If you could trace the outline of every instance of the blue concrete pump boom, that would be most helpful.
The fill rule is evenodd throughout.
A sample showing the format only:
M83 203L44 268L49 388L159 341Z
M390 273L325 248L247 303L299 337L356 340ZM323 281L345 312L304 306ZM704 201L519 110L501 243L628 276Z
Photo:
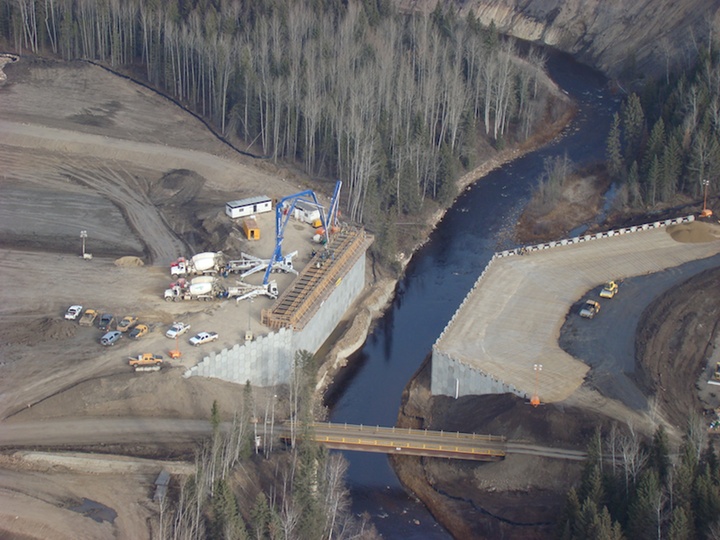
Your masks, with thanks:
M282 244L284 237L285 228L295 208L297 202L302 201L321 207L313 190L306 190L283 198L276 204L276 244L271 258L264 275L263 284L267 285L274 265L283 260L282 249ZM286 203L290 203L286 211L285 210Z

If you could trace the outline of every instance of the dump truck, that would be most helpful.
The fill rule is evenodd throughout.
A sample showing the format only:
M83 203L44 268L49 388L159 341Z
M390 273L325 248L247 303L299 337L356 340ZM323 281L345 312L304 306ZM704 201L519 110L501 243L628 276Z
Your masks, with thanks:
M591 319L599 312L600 308L600 303L596 301L592 300L586 300L581 309L579 313L581 317Z
M79 321L79 325L84 326L93 326L94 323L98 315L97 311L93 309L87 309L82 316Z
M170 265L170 272L174 279L182 276L201 275L214 275L224 268L223 252L203 252L195 255L188 259L184 257L179 258Z
M618 291L618 284L614 281L609 281L604 285L599 294L600 298L613 298Z

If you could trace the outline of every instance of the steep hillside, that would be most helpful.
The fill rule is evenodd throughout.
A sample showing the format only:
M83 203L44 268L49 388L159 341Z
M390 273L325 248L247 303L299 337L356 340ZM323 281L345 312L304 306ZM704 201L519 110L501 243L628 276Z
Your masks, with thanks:
M526 40L544 43L573 54L581 61L594 66L612 77L630 78L641 74L658 76L664 74L666 69L683 63L684 59L694 56L695 42L708 39L711 30L720 20L720 0L639 0L632 2L625 0L468 0L453 3L464 17L471 10L483 24L488 25L493 21L500 32ZM437 0L401 0L397 3L405 9L420 9L433 10Z

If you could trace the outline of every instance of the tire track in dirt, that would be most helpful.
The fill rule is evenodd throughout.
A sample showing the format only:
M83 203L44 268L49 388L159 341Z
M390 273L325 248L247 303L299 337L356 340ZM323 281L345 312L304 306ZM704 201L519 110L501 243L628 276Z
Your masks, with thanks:
M110 200L119 210L144 247L150 262L160 265L169 264L172 260L186 251L187 246L170 228L147 196L142 186L123 167L123 175L105 165L94 166L89 160L75 157L59 165L59 169L67 178L88 188Z

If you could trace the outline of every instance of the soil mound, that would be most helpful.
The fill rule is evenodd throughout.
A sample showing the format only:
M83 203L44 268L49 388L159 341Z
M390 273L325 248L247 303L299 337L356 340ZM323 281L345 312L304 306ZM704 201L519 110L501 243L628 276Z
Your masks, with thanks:
M701 243L714 241L720 239L720 226L712 223L696 221L690 223L667 226L667 232L675 241L683 243Z
M31 344L43 341L54 340L63 340L74 336L76 332L77 328L76 324L62 319L56 319L45 317L45 318L5 325L0 333L0 342L7 344Z
M140 267L144 266L144 262L139 257L133 256L125 256L115 260L114 264L119 267Z
M185 169L177 169L169 172L162 176L159 181L152 185L149 191L149 196L153 204L160 206L175 205L182 205L191 201L200 191L205 183L205 179L197 172Z

